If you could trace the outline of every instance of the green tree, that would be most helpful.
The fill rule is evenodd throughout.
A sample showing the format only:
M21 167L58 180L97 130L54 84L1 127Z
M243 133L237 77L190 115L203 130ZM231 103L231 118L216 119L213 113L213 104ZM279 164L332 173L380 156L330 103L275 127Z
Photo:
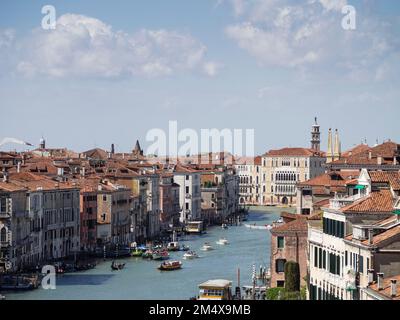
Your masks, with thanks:
M285 290L288 292L299 292L300 290L300 268L298 263L293 261L287 261L285 264L284 268L285 278Z

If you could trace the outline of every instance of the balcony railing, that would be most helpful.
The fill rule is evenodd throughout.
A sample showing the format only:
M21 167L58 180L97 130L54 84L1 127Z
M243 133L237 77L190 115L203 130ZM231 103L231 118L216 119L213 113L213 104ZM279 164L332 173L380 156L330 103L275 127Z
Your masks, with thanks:
M346 197L342 197L338 196L334 197L336 198L330 199L330 208L333 209L339 209L345 206L349 205L363 197L365 195L357 194L352 196Z

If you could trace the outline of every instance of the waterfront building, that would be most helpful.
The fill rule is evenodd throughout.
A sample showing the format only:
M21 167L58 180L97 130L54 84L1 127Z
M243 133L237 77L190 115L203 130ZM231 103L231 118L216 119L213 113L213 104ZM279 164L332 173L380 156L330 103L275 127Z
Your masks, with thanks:
M170 225L176 226L179 222L179 185L174 182L173 175L172 173L166 173L160 172L160 217L161 221L162 229L168 229Z
M300 280L301 286L306 286L307 266L307 238L308 234L307 229L308 228L307 221L308 217L287 213L282 213L282 218L284 222L276 225L275 227L271 229L270 270L271 277L270 282L270 287L284 287L285 283L285 279L284 266L287 261L293 261L298 263L300 268ZM309 217L310 219L314 219L314 217ZM318 215L315 219L319 219Z
M97 200L97 190L89 186L86 186L80 189L80 251L91 251L96 248L97 232L97 217L98 213Z
M262 198L263 188L261 176L261 156L258 156L254 158L240 158L236 160L234 166L238 176L239 176L239 201L240 205L263 205ZM265 184L264 187L265 190Z
M285 148L277 150L271 150L262 156L262 171L263 197L263 204L270 205L294 205L296 202L297 189L296 188L297 183L305 181L324 173L325 158L323 153L311 149L303 148Z
M373 259L370 254L360 255L360 248L351 249L358 246L357 242L367 235L362 230L374 229L376 233L379 228L370 227L380 221L392 217L399 194L400 180L398 172L391 174L389 179L389 174L370 172L363 168L357 180L357 184L348 184L347 196L336 196L329 200L329 206L323 208L323 220L308 221L309 287L310 299L357 299L359 286L365 286L365 276L361 282L355 282L355 278L359 279L360 273L366 274L368 268L372 268L372 260L376 261L373 268L379 268L376 264L379 265L377 255ZM376 237L382 236L384 232Z
M265 205L286 205L293 206L296 202L297 191L296 186L299 182L303 182L313 178L325 172L324 166L326 161L325 153L320 151L320 128L315 118L315 122L312 127L311 136L311 148L284 148L276 150L271 150L262 156L261 172L262 196L262 203Z
M179 194L180 216L179 221L184 224L190 221L198 221L201 217L201 192L200 188L201 180L199 171L190 167L177 164L173 169L174 180L179 186Z

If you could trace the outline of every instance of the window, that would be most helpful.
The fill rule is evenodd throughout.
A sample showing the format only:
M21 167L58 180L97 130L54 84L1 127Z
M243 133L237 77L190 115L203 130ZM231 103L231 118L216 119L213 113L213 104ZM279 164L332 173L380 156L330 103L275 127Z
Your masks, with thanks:
M189 180L189 175L186 175L186 180Z
M188 195L189 191L189 186L186 186L186 192Z
M7 232L5 227L3 227L0 232L0 240L2 243L7 242Z
M318 248L316 247L314 247L314 267L318 267Z
M286 260L284 259L277 259L276 262L276 272L280 273L283 272L284 272L284 266L286 262Z
M187 210L189 210L189 203L185 203L186 209Z
M7 199L5 198L0 198L0 211L1 213L5 213L6 211L7 203Z
M364 267L364 257L360 255L359 258L359 270L357 270L361 273L363 273Z
M277 239L277 245L278 249L283 249L284 247L284 237L282 236L278 236Z
M278 280L277 283L277 287L284 287L285 281L282 280Z

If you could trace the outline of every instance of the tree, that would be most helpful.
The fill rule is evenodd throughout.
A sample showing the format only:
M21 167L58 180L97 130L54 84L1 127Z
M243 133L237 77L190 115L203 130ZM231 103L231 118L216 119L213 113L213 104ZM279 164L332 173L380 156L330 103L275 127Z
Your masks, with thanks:
M293 261L287 261L285 264L284 268L285 278L285 288L287 292L299 292L300 290L300 268L298 263Z

